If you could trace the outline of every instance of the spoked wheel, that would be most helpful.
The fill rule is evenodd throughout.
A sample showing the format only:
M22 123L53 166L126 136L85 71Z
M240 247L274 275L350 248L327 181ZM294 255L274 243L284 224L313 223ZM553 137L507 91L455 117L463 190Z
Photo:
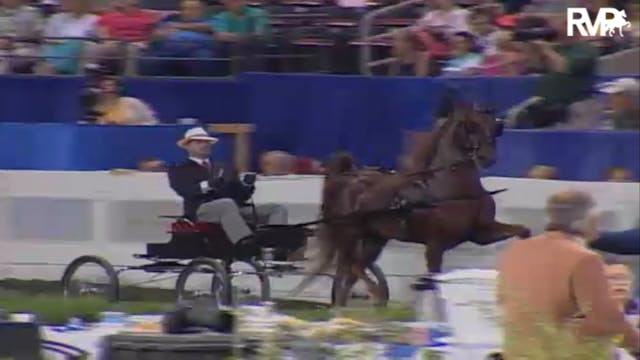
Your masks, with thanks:
M86 296L101 297L111 302L115 302L119 300L119 282L117 273L112 265L103 258L95 256L81 256L73 261L66 269L61 280L64 294L64 296L68 298Z
M232 288L233 290L232 297L234 305L248 305L257 304L261 302L269 301L271 297L270 281L265 268L261 265L253 261L248 261L244 262L236 262L231 265Z
M176 283L177 301L182 304L189 303L196 299L208 298L222 306L231 306L231 281L224 262L217 259L203 257L192 260L180 273Z
M365 271L367 275L376 285L380 294L377 299L370 293L365 283L361 280L357 280L346 294L344 298L338 300L338 286L337 282L340 279L334 278L332 285L331 296L331 302L333 306L344 306L356 304L372 304L378 306L386 306L389 299L389 290L385 275L384 274L380 267L375 264L371 264Z

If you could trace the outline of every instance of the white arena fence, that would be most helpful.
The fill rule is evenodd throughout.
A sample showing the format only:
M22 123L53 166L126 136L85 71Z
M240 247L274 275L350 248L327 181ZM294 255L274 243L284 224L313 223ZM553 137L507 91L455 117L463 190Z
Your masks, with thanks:
M0 278L59 280L66 265L78 256L89 254L99 255L116 265L128 265L144 263L131 257L135 253L144 253L146 242L165 242L169 240L168 229L171 220L157 218L161 215L177 215L181 213L181 202L169 187L165 174L155 173L66 172L16 171L0 171ZM602 230L621 230L636 227L640 218L640 183L575 182L511 178L487 177L482 182L488 190L509 189L495 196L498 221L526 224L536 233L541 232L545 222L544 209L545 199L554 192L569 188L583 189L593 194L602 213ZM291 223L315 220L318 215L323 178L319 176L283 176L279 177L258 178L254 199L256 203L278 202L288 207ZM410 301L413 296L409 287L414 276L425 273L424 248L418 245L402 244L394 241L387 247L378 263L388 277L392 300ZM465 243L445 256L445 270L464 268L490 269L494 267L495 255L506 242L491 246L483 247ZM285 277L271 280L273 295L284 294L298 283L300 277ZM323 279L302 296L328 299L330 286L329 279ZM121 284L144 281L150 274L132 272L123 274ZM153 285L173 287L175 280L166 280ZM638 260L635 256L635 269L638 270Z

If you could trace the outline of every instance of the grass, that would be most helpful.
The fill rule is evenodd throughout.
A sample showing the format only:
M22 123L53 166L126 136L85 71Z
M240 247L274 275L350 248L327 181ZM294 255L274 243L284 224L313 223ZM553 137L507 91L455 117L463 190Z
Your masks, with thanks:
M87 321L97 321L101 312L106 311L119 311L131 314L163 313L171 309L175 303L175 294L173 290L150 288L123 287L121 293L124 300L116 304L110 303L103 299L94 297L72 298L63 298L59 282L50 281L6 279L0 281L0 308L10 313L21 312L27 312L36 314L41 322L48 324L59 324L66 323L71 317L77 317ZM320 303L296 300L275 299L275 304L279 312L308 321L319 321L328 320L336 316L344 316L360 321L372 322L414 320L414 313L412 309L404 305L392 303L385 308L374 308L370 307L362 308L332 309L329 305Z

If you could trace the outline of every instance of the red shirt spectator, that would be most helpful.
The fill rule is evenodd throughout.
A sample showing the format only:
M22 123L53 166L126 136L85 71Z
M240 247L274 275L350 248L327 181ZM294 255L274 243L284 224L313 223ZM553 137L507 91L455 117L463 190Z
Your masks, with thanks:
M137 41L146 41L150 36L159 18L155 13L138 8L136 5L123 5L116 6L102 15L98 21L98 25L100 29L100 36L107 38L111 38L124 41L136 42Z

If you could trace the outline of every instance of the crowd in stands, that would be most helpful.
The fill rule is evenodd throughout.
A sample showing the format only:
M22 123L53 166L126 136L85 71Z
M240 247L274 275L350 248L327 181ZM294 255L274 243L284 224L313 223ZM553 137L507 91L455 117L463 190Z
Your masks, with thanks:
M539 19L550 13L565 15L564 8L571 6L585 6L594 19L600 7L613 6L627 10L632 26L624 29L628 36L594 37L578 40L597 48L597 55L607 54L638 45L638 3L633 1L578 0L554 1L530 0L427 0L422 4L407 7L376 20L370 34L381 41L365 41L358 32L359 21L366 12L395 3L391 1L368 2L363 0L262 0L258 1L236 0L1 0L0 5L0 72L59 74L75 74L81 69L80 63L100 61L109 65L113 72L148 75L225 75L232 70L300 71L295 66L310 59L317 67L305 68L340 73L357 73L358 46L373 46L393 55L387 70L390 74L423 76L430 75L458 76L465 75L514 75L546 72L538 38L526 39L526 31L547 27L563 33L562 24L542 24ZM234 63L235 69L229 69L229 58L243 59Z
M385 68L384 74L408 76L506 76L536 74L540 76L531 98L509 111L509 125L513 127L546 127L599 128L602 121L601 102L593 97L593 81L599 57L640 45L639 2L623 0L425 0L376 19L366 40L357 28L364 13L390 5L391 1L367 2L362 0L68 0L0 0L0 73L77 74L94 65L111 75L181 76L215 76L247 71L274 71L295 72L314 69L299 66L313 60L317 70L336 73L358 73L358 46L372 46L392 55L373 69ZM567 37L565 9L570 6L584 6L595 19L599 8L610 6L626 10L630 24L614 36ZM104 115L97 122L116 124L153 124L157 122L149 106L135 99L116 96L117 92L105 91L112 94L93 99L92 109ZM637 79L625 79L626 83L610 84L601 88L607 97L611 115L610 128L623 129L640 129Z

